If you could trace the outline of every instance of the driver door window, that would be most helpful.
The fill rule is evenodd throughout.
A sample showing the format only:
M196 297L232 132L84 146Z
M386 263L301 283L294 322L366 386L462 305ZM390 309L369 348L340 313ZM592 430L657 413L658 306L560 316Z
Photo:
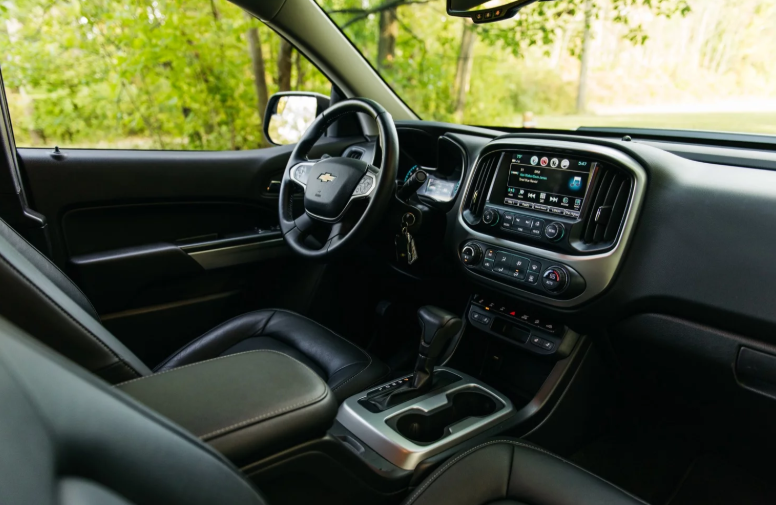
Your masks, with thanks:
M262 121L269 95L279 91L313 91L329 95L330 83L305 57L265 25L226 0L156 0L147 2L98 0L87 2L69 0L53 3L35 1L6 3L3 14L7 37L0 37L3 71L17 147L183 150L243 150L271 145L263 137Z

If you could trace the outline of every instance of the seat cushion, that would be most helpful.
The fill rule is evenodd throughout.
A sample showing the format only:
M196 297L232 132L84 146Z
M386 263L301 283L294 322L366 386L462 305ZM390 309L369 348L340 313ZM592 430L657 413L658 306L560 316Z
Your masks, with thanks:
M452 458L430 476L409 496L403 505L428 505L432 504L467 505L504 504L539 505L576 505L585 504L608 505L647 505L643 501L581 468L545 450L522 441L513 439L500 439L481 444Z
M162 371L220 356L255 350L272 350L286 354L305 364L325 380L339 402L350 396L366 389L386 377L390 369L366 351L328 329L305 317L292 312L276 309L268 309L251 312L234 318L218 326L185 346L156 368L156 372Z

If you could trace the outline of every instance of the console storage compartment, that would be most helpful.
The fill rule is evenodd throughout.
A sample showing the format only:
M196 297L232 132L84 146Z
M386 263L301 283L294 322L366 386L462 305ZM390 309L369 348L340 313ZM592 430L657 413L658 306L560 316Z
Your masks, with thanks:
M119 384L117 388L188 430L223 454L239 466L244 466L272 454L322 436L332 424L337 412L337 402L324 381L311 369L289 356L270 350L256 350L209 360Z

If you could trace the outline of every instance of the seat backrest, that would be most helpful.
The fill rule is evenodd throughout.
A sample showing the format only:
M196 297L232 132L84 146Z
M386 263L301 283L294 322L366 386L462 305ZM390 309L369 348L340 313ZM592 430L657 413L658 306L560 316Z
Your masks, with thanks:
M0 500L3 505L30 504L101 504L262 505L263 498L231 463L181 428L108 386L84 370L31 339L4 318L0 317Z
M100 324L98 315L87 298L73 282L42 254L27 242L4 222L0 219L0 314L48 346L97 375L112 383L124 381L151 373L147 366Z

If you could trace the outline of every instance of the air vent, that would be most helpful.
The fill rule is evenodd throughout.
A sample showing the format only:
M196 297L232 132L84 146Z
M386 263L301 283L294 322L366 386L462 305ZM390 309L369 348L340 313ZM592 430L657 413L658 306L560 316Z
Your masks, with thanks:
M623 171L607 165L600 165L595 184L590 194L593 198L590 211L582 233L582 240L587 246L605 247L613 244L616 239L624 218L632 186L632 177Z
M494 153L484 156L475 168L471 181L471 185L467 194L465 205L464 217L470 224L474 224L478 223L482 214L487 198L487 194L495 174L501 154L499 153Z
M362 157L364 153L363 151L357 149L353 149L348 152L346 157L349 158L360 160Z

